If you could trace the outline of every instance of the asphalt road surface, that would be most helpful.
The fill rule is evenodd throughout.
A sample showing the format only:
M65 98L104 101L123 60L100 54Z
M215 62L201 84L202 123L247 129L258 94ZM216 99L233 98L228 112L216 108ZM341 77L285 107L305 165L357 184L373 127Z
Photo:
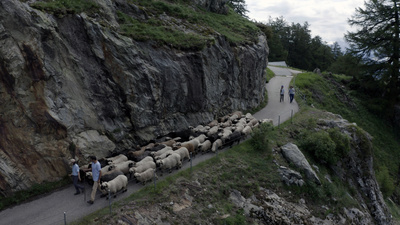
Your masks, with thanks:
M0 212L0 225L53 225L69 223L85 216L100 209L109 207L109 201L104 198L100 198L100 192L98 191L95 202L92 206L85 202L90 199L91 186L86 183L86 194L74 195L75 190L71 181L71 185L63 189L41 196L35 200L6 209ZM290 118L290 116L298 111L298 106L296 102L289 103L289 97L287 93L289 84L293 73L298 73L301 71L295 71L284 68L270 66L269 68L277 75L269 81L266 85L268 93L269 99L267 106L253 115L258 119L273 119L275 126ZM128 191L124 193L119 193L116 199L111 198L111 201L117 201L127 197L144 186L130 180L128 186ZM194 166L203 161L216 156L214 153L195 156L191 164L189 161L184 161L182 169L190 169L191 165ZM282 84L285 88L285 98L284 102L279 102L279 91ZM168 175L165 175L158 180L161 180ZM154 183L149 183L146 185L154 185Z
M280 124L289 119L299 110L297 102L294 100L290 104L289 96L288 92L291 79L292 79L294 74L302 73L300 71L292 70L287 68L271 66L267 67L272 70L276 75L266 84L266 88L268 93L268 102L267 106L253 115L256 119L272 119L275 126ZM280 102L280 89L283 84L285 93L283 102Z

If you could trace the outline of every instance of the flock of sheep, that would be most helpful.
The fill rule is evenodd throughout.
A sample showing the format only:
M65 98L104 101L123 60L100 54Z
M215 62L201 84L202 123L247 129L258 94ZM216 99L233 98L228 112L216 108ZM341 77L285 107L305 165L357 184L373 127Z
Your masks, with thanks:
M271 120L264 120L260 121L255 118L249 113L244 116L240 110L229 115L220 118L211 122L205 126L190 127L186 130L179 132L173 132L144 146L138 146L136 150L127 152L113 157L98 159L102 166L101 173L101 183L100 188L104 196L111 192L116 198L116 193L121 190L126 192L128 181L128 176L145 185L149 181L156 177L156 169L162 173L167 171L170 172L174 169L180 169L184 160L189 160L197 154L203 154L209 152L215 152L224 147L238 143L249 135L255 127L261 123L272 122ZM91 176L91 172L86 172L85 176L88 181L92 181ZM89 167L90 165L81 166L81 170Z

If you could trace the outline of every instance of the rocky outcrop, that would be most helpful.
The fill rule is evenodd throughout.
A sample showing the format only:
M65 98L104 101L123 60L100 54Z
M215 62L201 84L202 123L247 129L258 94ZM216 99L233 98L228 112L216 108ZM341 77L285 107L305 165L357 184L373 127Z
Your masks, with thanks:
M89 154L101 156L128 149L170 132L211 121L217 116L227 114L236 110L245 110L255 107L263 100L265 79L264 72L267 61L268 49L265 37L260 35L256 42L232 47L223 35L213 34L214 43L199 51L182 51L166 46L155 46L150 42L138 42L115 31L118 25L116 11L129 10L138 17L147 17L146 12L123 1L96 0L101 8L101 15L88 16L84 13L59 18L30 7L29 2L14 0L1 0L0 5L0 189L1 195L7 195L14 191L24 189L35 183L58 180L69 172L67 161L70 157L76 157L82 161ZM204 5L216 10L224 8L224 1L204 1Z
M356 193L358 203L369 210L369 214L365 214L371 216L376 224L391 224L392 222L389 210L386 205L375 176L373 165L372 142L372 136L360 128L354 123L350 123L339 115L331 114L334 119L321 119L318 121L319 127L323 129L334 128L338 128L343 133L349 135L352 141L350 152L348 153L347 157L343 158L332 168L336 175L340 177L342 181L352 186L358 192Z
M306 177L317 184L321 184L321 182L319 179L317 175L308 162L306 158L303 154L298 148L297 146L292 143L289 143L281 147L282 151L282 154L289 163L292 163L298 168L305 173Z

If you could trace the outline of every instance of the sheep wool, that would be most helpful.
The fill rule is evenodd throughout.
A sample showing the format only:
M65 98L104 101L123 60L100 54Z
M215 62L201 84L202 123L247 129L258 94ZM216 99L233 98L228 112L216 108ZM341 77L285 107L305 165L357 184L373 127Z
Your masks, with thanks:
M103 182L101 185L101 189L104 190L108 191L114 195L114 199L116 197L116 193L121 190L122 190L125 192L127 189L128 182L128 178L124 175L120 175L108 182Z
M154 177L158 178L157 177L155 174L155 168L150 168L141 173L135 173L134 175L138 182L140 182L144 185L145 185L147 181L151 180Z

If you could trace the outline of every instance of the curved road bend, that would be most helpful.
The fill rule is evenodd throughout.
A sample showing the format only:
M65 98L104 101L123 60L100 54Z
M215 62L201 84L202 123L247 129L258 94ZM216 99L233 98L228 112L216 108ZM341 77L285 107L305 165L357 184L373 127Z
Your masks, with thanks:
M297 102L294 100L290 103L288 91L291 79L293 78L293 74L301 73L301 71L293 70L286 68L272 66L268 66L276 75L266 84L266 88L268 93L268 102L267 106L253 115L256 118L260 120L263 119L272 119L275 126L291 118L292 114L296 113L299 110ZM280 89L283 84L285 93L283 102L280 102Z
M35 200L6 209L0 212L0 225L51 225L64 224L64 212L68 224L100 209L109 207L109 202L104 198L100 198L100 193L98 190L95 202L92 206L85 202L90 199L91 187L86 184L86 194L76 195L72 195L75 191L71 181L71 185L63 189L45 195ZM278 115L281 115L281 123L290 117L292 108L296 112L298 111L297 102L289 103L287 93L283 103L279 103L279 90L281 85L284 85L286 92L292 75L290 69L275 67L268 67L275 72L276 76L270 80L267 86L269 101L266 107L253 115L258 119L265 119L270 118L274 120L274 124L278 124ZM117 201L127 197L142 188L143 186L132 181L129 181L127 192L118 194L116 199L112 198L112 201ZM194 166L203 161L215 156L215 154L210 153L202 155L198 155L193 159L192 164ZM186 169L190 168L190 162L184 161L182 169ZM167 175L165 175L158 180L164 179ZM154 185L154 183L150 183L146 185ZM172 174L177 173L175 170Z

